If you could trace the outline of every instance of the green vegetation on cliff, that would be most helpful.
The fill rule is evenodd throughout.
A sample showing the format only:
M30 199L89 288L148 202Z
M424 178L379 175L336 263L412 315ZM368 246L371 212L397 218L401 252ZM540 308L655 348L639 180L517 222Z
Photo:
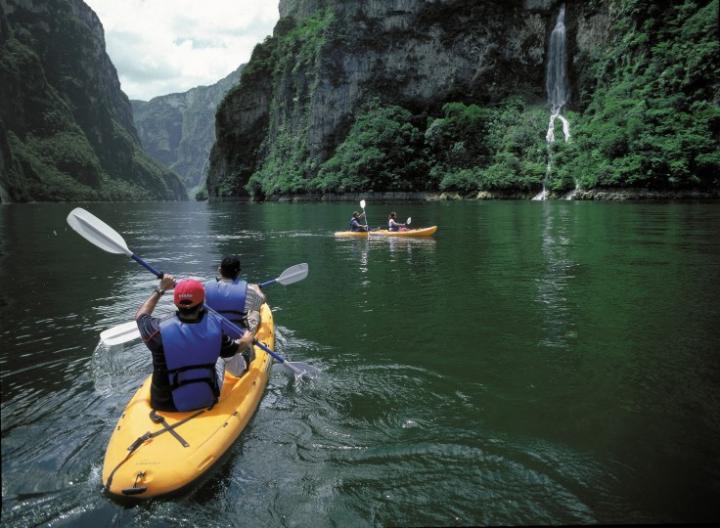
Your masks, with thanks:
M284 194L380 191L445 191L471 195L480 191L533 194L542 189L550 156L549 189L558 193L576 188L719 189L720 185L720 47L718 43L718 0L684 0L680 2L655 2L648 0L597 0L567 4L567 17L571 102L564 112L571 124L571 141L556 141L549 149L545 139L550 112L542 96L544 85L530 91L523 78L509 81L485 73L492 66L503 72L522 71L527 78L542 78L544 45L539 37L552 29L558 7L522 8L494 1L471 13L453 9L464 2L451 2L452 21L482 24L439 24L440 14L412 1L402 13L382 4L353 7L329 1L310 17L280 19L273 36L257 47L238 87L227 97L218 113L219 140L214 151L215 181L208 184L210 198L248 194L260 199ZM459 56L473 50L482 61L469 67ZM445 80L435 74L449 62L456 66ZM509 33L525 35L521 39L503 41ZM475 42L483 27L489 37Z
M219 134L211 155L211 162L217 163L221 151L226 157L227 169L217 183L210 178L207 186L210 196L222 198L247 193L256 196L305 192L309 176L317 170L317 164L306 154L308 124L289 130L272 119L269 103L274 97L273 92L283 93L282 78L288 75L302 75L303 71L313 69L325 40L326 30L333 20L333 11L326 9L298 23L289 18L281 19L274 31L274 35L255 47L251 59L244 69L239 83L230 90L219 107L216 115ZM311 95L313 87L305 83L301 90L275 97L284 101L298 112L302 112L302 106ZM263 159L262 164L255 164L258 157Z
M81 2L62 0L34 3L5 0L11 9L0 9L0 150L0 197L5 201L114 200L185 199L185 190L176 175L153 162L143 153L132 123L129 100L121 91L116 72L105 52L100 22L91 10Z
M600 59L592 65L596 88L588 107L573 120L573 138L569 144L557 144L555 162L557 169L551 180L551 187L557 190L572 188L574 179L581 188L632 186L665 189L692 187L708 188L720 186L720 48L718 41L718 1L706 2L691 0L673 3L658 3L647 0L618 2L619 14L613 30L616 37Z
M336 149L334 155L322 164L314 177L305 179L301 168L306 161L293 138L282 133L271 155L252 177L248 189L253 195L262 196L311 192L410 191L440 190L467 193L480 190L504 191L514 189L529 191L541 187L544 176L546 151L544 136L548 112L542 107L525 105L521 99L513 98L498 107L486 108L457 102L444 105L442 117L427 119L426 127L418 128L410 111L396 105L382 105L377 98L364 105L344 140Z
M377 100L373 100L360 115L343 142L337 149L334 155L322 165L317 178L307 183L308 187L327 192L342 192L383 190L402 191L414 190L423 185L427 171L427 162L424 154L422 132L410 123L412 115L409 111L397 106L381 106Z

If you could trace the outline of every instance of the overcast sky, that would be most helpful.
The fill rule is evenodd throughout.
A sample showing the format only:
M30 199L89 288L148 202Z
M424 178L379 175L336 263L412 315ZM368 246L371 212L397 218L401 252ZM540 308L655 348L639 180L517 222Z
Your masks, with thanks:
M84 0L96 13L103 24L108 54L117 69L123 91L132 99L148 100L156 96L186 91L196 86L214 84L248 60L255 45L270 34L279 17L277 0Z

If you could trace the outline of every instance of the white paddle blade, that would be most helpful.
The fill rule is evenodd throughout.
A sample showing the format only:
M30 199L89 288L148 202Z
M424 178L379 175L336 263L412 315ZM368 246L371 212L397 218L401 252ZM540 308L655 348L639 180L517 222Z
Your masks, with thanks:
M101 332L100 337L101 344L108 347L118 345L139 339L141 337L136 321L130 321Z
M107 252L115 254L124 254L132 257L132 253L128 248L124 240L115 230L87 211L79 207L72 210L67 217L67 221L71 228L88 241Z
M406 225L410 225L412 220L411 216L410 218L409 216L406 221Z
M365 208L366 204L365 200L364 199L360 201L360 206L363 210Z
M308 263L302 263L286 269L276 280L276 282L285 286L291 284L298 282L305 279L308 275L309 271Z

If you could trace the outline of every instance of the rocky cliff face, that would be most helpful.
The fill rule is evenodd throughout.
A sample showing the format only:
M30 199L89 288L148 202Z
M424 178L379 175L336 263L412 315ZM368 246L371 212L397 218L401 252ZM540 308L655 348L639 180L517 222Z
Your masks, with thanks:
M207 188L211 199L250 196L259 198L288 193L438 190L466 193L497 190L539 191L545 182L548 151L545 138L549 116L545 91L548 39L564 4L570 97L567 107L577 142L553 144L555 173L550 187L560 193L579 185L633 185L672 186L713 185L709 176L717 165L717 104L707 95L717 83L717 0L686 0L682 4L644 0L380 0L280 0L280 19L272 36L255 49L239 83L220 104ZM672 111L683 110L685 126L673 126ZM692 153L684 146L691 135L699 138ZM667 157L685 157L680 163L662 165ZM631 125L626 118L630 109L641 119ZM583 152L590 158L573 164ZM678 135L669 142L667 129ZM603 139L602 149L592 146Z
M206 175L210 150L215 140L215 113L218 105L228 91L239 80L243 65L225 78L210 86L200 86L183 93L171 94L154 98L148 102L131 100L135 124L144 149L154 159L179 175L187 188L191 189L203 183Z
M2 153L0 184L3 201L58 200L185 199L185 188L176 175L155 163L143 153L133 122L129 100L121 90L116 71L105 51L103 28L95 13L80 0L50 0L43 2L28 0L0 0L0 149Z
M490 105L518 93L532 101L544 101L544 64L547 35L551 29L558 2L535 0L478 2L471 0L381 0L361 2L334 0L280 0L280 20L271 39L257 47L239 87L230 93L218 111L218 140L212 158L208 185L211 196L243 195L250 176L274 157L292 158L303 166L302 178L311 178L346 135L361 104L374 97L409 109L420 122L438 113L449 100ZM568 19L574 35L580 24L586 24L585 9L576 9ZM601 38L581 29L585 38ZM300 153L290 144L302 145Z

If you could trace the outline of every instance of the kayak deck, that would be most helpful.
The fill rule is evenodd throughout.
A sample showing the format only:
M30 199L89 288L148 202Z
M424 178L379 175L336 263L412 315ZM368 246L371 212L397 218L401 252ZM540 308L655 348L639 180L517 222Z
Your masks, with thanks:
M366 232L359 232L347 231L335 232L335 237L355 237L359 238L378 237L428 237L433 235L437 231L438 227L437 226L425 227L427 228L411 229L404 231L377 230Z
M251 362L250 369L238 378L226 372L219 402L208 410L184 412L172 412L154 411L150 406L150 393L151 375L147 378L127 405L112 434L106 452L103 466L102 481L108 493L119 497L144 499L179 491L203 476L222 456L241 434L257 408L267 385L272 358L264 351L255 345L255 359ZM274 346L274 324L271 309L265 303L261 310L262 321L255 338L273 350Z

